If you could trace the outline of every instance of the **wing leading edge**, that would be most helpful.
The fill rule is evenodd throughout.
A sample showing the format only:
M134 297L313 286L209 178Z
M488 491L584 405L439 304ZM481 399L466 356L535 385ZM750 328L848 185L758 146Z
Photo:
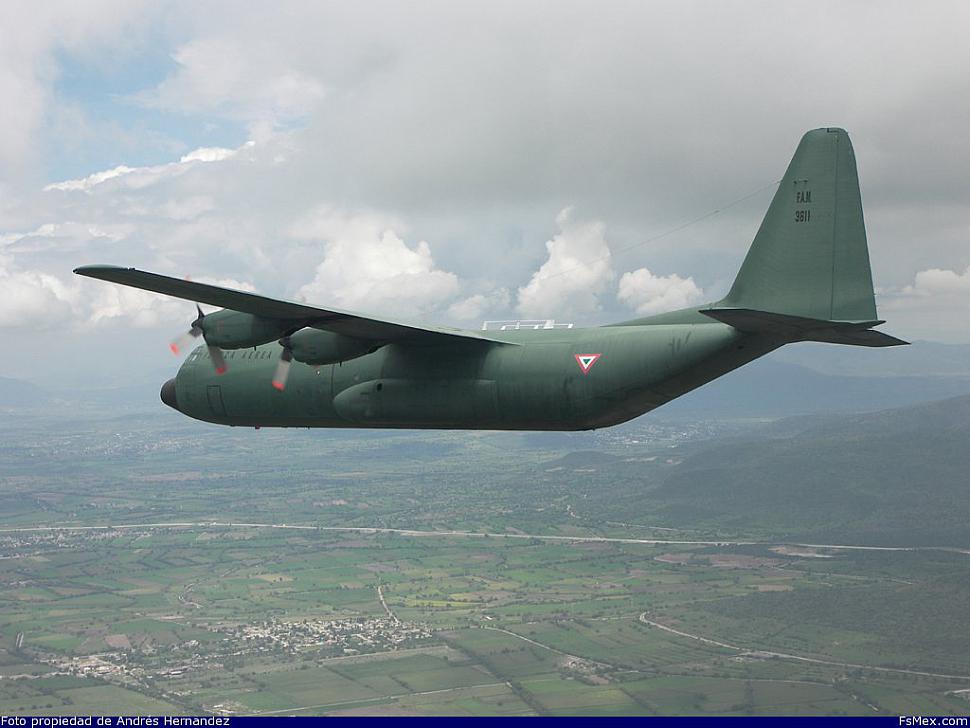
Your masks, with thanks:
M408 340L417 343L433 344L459 340L503 344L510 343L481 335L473 331L431 326L422 326L372 317L331 308L326 309L302 303L282 300L213 285L184 280L131 268L103 265L86 265L73 270L76 274L253 315L275 320L293 320L295 326L306 326L330 331L354 338L386 342Z

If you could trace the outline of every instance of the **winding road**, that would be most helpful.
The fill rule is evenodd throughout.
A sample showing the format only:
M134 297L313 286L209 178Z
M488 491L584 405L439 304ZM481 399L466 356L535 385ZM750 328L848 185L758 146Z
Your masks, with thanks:
M834 661L760 649L752 649L741 647L698 635L678 630L647 618L647 611L639 615L640 622L674 635L694 640L703 643L738 652L740 656L744 656L763 659L772 658L853 669L861 669L888 673L952 679L970 680L970 676L935 673L931 672Z

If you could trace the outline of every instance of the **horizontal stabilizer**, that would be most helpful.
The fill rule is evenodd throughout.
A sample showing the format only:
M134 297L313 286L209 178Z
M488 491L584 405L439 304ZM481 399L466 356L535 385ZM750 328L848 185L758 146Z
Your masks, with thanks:
M701 309L702 314L731 326L742 332L766 335L792 342L799 341L813 341L871 347L880 347L904 345L909 343L895 337L873 330L874 326L885 323L881 320L859 321L839 321L816 319L751 309L729 308Z
M847 331L823 330L814 333L810 341L870 347L885 347L907 345L910 343L896 337L874 330Z

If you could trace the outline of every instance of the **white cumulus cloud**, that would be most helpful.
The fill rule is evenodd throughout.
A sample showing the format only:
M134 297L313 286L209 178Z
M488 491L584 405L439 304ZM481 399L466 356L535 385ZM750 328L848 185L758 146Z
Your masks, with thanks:
M66 321L71 321L77 298L76 291L62 282L58 277L44 272L18 269L9 257L0 256L0 328L14 328L48 329L59 328Z
M605 238L605 225L598 221L575 221L571 207L560 212L555 220L561 231L545 244L548 254L547 259L533 275L526 286L519 288L517 310L525 318L584 316L600 309L599 298L613 278L610 249Z
M85 330L117 321L129 326L148 328L184 319L186 324L195 318L194 303L125 286L78 278L61 276L39 270L19 268L11 256L0 256L0 325L0 329ZM239 290L254 291L253 284L227 278L200 277L192 280Z
M697 286L692 277L683 278L676 274L664 276L655 275L647 268L643 267L633 271L625 273L620 278L617 296L620 301L642 315L650 315L687 307L702 300L704 291Z
M324 240L324 258L317 267L313 280L299 289L297 296L307 302L347 309L376 312L396 317L408 317L422 315L440 307L456 296L459 290L458 276L435 267L429 244L423 240L410 247L394 230L391 222L373 214L364 213L350 214L321 207L291 231L295 237Z
M486 317L496 315L503 315L510 302L510 294L507 288L500 288L488 293L477 293L457 301L448 308L446 314L449 319L461 324L468 325L481 323Z
M80 310L79 327L103 325L115 320L141 328L148 328L184 318L186 325L196 318L196 313L192 302L121 285L97 282L85 288L83 297L77 296L77 306ZM192 280L222 287L252 292L256 289L252 284L232 279L201 277ZM202 310L211 311L212 307L204 306Z
M970 294L970 265L961 273L946 269L933 268L917 272L914 278L913 284L907 286L902 289L902 295L921 297Z
M962 271L939 268L931 268L918 271L913 278L913 282L901 287L877 287L877 305L881 317L887 320L886 329L906 339L929 339L966 341L965 313L970 305L970 266Z

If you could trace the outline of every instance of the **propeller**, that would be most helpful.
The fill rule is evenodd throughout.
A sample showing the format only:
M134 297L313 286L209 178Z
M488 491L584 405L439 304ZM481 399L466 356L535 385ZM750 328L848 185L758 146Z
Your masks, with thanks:
M282 351L280 357L272 382L272 386L279 391L284 391L292 363L293 355L290 338L288 335L281 338L279 342L282 347Z
M203 322L205 315L197 303L197 317L192 323L189 331L172 341L169 346L174 355L178 355L184 350L189 348L197 338L204 335ZM226 361L220 348L206 343L216 373L221 375L227 371Z
M186 349L194 343L194 340L204 333L203 326L204 313L202 312L201 307L197 304L198 317L192 323L189 331L172 341L169 346L174 355L179 355L183 349Z

